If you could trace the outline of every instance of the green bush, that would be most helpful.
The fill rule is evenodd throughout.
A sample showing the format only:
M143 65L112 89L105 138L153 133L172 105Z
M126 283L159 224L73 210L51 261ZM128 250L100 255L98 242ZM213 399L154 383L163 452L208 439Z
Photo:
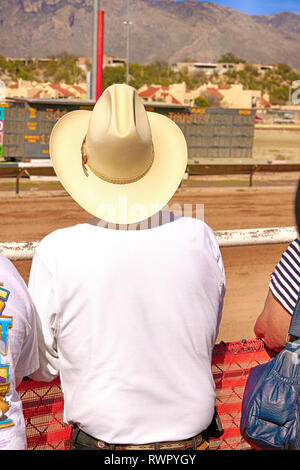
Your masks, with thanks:
M224 54L219 58L218 63L246 63L246 61L245 60L238 57L234 54L232 52L228 52Z
M196 107L209 107L210 105L210 104L204 97L200 96L195 99L194 103Z

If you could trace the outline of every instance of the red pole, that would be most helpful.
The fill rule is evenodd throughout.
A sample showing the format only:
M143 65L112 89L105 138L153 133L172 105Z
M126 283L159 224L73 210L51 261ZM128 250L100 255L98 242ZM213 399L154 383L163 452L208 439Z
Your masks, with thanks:
M96 100L98 100L102 93L103 81L103 50L104 28L104 11L102 10L98 10L98 18L97 41L97 64L96 87Z

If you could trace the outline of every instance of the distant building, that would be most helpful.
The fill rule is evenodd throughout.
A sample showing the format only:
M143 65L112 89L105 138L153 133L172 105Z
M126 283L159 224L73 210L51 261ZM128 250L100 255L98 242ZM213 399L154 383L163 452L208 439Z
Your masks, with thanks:
M24 65L27 65L31 63L41 63L41 64L59 60L59 57L49 57L41 58L27 57L19 58L9 57L4 58L10 62L19 62ZM104 54L103 57L103 66L113 66L126 65L126 59ZM77 66L81 68L85 71L91 66L92 62L91 57L78 57L76 61Z
M6 61L11 62L18 62L24 65L27 65L31 63L39 64L39 63L43 64L44 63L48 63L54 61L58 61L59 59L54 57L48 58L41 58L27 57L23 58L5 57Z
M217 71L217 64L211 63L189 62L179 62L171 64L171 69L175 72L180 72L185 70L189 73L195 73L200 71L206 73L207 75L212 74L216 69Z
M223 74L229 70L241 71L249 64L239 63L214 63L192 62L178 62L171 65L172 70L176 72L182 71L186 69L188 73L193 73L202 72L206 74L206 75L210 75L216 72L219 74ZM257 68L259 73L263 73L267 70L275 69L273 65L250 64Z
M78 57L76 63L77 67L81 69L84 73L87 73L90 69L91 71L92 62L91 58L87 57Z
M262 94L260 90L245 90L241 84L239 84L220 86L220 87L213 84L206 84L208 85L203 85L198 88L198 92L199 96L204 93L213 93L214 95L218 94L218 96L221 100L219 105L225 108L261 108L271 106L268 94Z
M57 99L61 98L66 99L86 99L86 83L82 83L75 85L70 85L62 83L60 84L54 84L49 82L45 83L41 83L26 81L18 78L18 81L13 83L8 84L6 88L6 97L33 98L38 98Z
M188 89L185 82L177 84L172 84L168 86L152 85L144 85L137 90L140 97L146 102L162 102L172 104L176 104L192 106L194 102L196 96L195 92Z
M171 104L179 104L189 106L193 106L197 97L202 96L206 98L208 102L226 108L261 108L271 106L268 94L262 95L261 90L244 90L242 85L230 85L220 86L210 83L201 86L193 90L187 89L185 82L177 84L173 84L168 86L152 85L144 85L137 90L139 95L146 103L157 102L163 102Z
M126 64L126 59L124 58L115 57L111 55L108 55L104 54L103 57L103 67L105 67L110 66L108 67L125 66ZM78 67L82 69L85 73L90 70L92 65L92 61L90 57L79 57L76 62Z
M120 58L104 54L103 59L103 65L104 67L109 66L109 67L124 66L126 65L126 59L124 58Z

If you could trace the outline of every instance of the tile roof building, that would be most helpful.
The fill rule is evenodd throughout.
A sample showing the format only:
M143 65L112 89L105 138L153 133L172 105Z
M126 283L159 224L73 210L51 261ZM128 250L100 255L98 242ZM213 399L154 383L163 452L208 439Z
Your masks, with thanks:
M268 93L263 95L260 90L244 90L241 84L220 86L210 83L201 86L194 90L187 89L185 82L178 84L173 84L168 86L150 85L144 85L138 89L139 96L146 102L162 102L190 106L194 106L195 100L198 96L203 96L210 102L212 106L220 106L226 108L249 108L270 106Z
M59 98L68 99L86 99L86 84L82 83L77 85L62 84L54 84L49 82L45 83L31 82L20 79L18 81L10 84L6 88L6 96L9 97L38 98L59 99Z

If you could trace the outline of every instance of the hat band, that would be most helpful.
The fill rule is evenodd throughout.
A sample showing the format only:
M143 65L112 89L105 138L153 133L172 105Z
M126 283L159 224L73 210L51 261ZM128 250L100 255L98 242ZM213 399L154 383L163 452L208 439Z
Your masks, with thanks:
M154 159L154 152L153 143L151 143L151 158L147 167L145 171L138 175L133 177L115 177L113 178L103 174L98 171L95 171L88 163L88 157L86 153L86 136L85 136L81 147L82 161L82 165L84 173L88 178L88 172L86 166L87 165L92 172L97 176L105 181L115 184L127 184L132 183L137 181L146 175L150 169L153 163Z

